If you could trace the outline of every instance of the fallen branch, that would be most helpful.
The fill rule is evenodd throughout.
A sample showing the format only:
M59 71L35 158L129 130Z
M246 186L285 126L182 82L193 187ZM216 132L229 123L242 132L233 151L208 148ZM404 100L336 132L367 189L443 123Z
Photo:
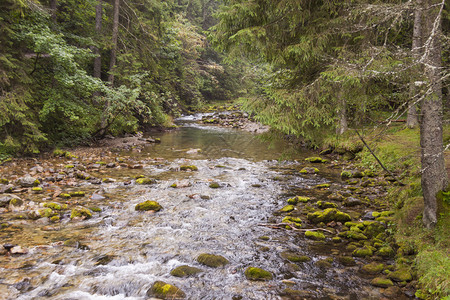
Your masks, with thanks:
M326 229L321 228L309 229L299 229L294 227L295 225L291 223L280 223L276 224L258 224L258 226L269 227L267 228L278 229L285 229L285 226L287 226L291 227L292 230L300 232L313 231L323 231L331 234L335 234L334 233Z
M383 169L391 175L394 179L396 181L401 185L404 186L405 184L400 181L393 173L386 168L375 154L360 134L357 129L354 129L360 139L372 155Z

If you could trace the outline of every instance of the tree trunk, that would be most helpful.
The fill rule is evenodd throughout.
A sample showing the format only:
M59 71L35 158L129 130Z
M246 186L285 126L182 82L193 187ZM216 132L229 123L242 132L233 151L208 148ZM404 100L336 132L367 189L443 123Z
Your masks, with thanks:
M56 13L57 9L57 0L50 0L50 1L49 5L50 3L51 17L52 20L55 24L57 21Z
M423 101L421 111L420 140L421 148L422 176L421 180L424 200L423 224L428 228L433 228L437 222L437 203L436 194L445 188L447 183L447 174L445 168L443 152L443 130L442 101L441 64L442 60L441 55L441 21L443 5L443 0L426 0L423 11L424 17L424 28L423 32L424 44L424 50L423 59L425 75L431 92L426 95Z
M102 23L102 0L99 0L97 5L96 7L96 11L95 28L97 36L100 37L101 33ZM98 47L94 47L94 53L96 56L94 60L94 69L93 73L94 77L99 78L101 78L101 56L100 51Z
M339 97L338 102L339 100L339 106L340 106L338 111L339 123L338 127L336 129L336 133L339 135L341 135L345 133L348 129L347 117L346 106L346 102L344 98L343 99L342 94L343 93L339 92L338 97Z
M412 43L412 56L417 63L423 50L422 31L422 16L423 0L417 0L416 5L414 17L414 23ZM407 126L410 128L415 128L418 124L417 106L414 100L417 90L414 83L414 77L410 85L410 101L408 109L407 118Z
M118 32L119 20L119 14L120 0L114 0L113 18L112 39L112 44L110 62L109 74L108 81L109 81L111 86L113 86L114 82L114 72L116 63L117 49Z

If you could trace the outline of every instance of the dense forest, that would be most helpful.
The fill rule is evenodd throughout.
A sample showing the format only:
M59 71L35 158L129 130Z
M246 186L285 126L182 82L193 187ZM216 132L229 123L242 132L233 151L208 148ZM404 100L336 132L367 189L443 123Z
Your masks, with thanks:
M432 231L443 217L448 219L448 176L444 157L450 146L449 128L450 104L450 2L443 0L356 0L348 1L326 0L168 0L2 0L0 6L0 162L10 157L35 155L49 149L89 144L106 136L119 136L149 129L175 127L173 119L182 115L203 110L210 104L233 100L254 120L270 126L272 134L298 140L312 148L345 153L364 162L374 160L401 186L408 186L408 192L398 187L390 192L392 197L412 199L420 196L423 202L421 224ZM385 134L395 132L392 128L399 123L421 141L419 160L408 165L388 152L382 160L393 165L385 167L365 141L376 147ZM444 296L449 287L428 294ZM365 146L370 153L360 154Z

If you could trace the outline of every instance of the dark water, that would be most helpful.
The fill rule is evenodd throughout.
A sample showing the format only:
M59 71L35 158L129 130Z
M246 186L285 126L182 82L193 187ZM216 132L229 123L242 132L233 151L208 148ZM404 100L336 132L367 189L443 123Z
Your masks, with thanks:
M330 257L333 251L340 251L333 244L307 241L298 233L258 226L272 221L281 222L282 216L274 216L272 212L284 206L289 195L335 177L335 172L322 167L320 176L302 176L297 172L306 164L302 161L309 153L291 151L288 144L279 141L270 146L252 134L235 130L200 125L182 120L183 127L178 130L160 135L161 143L147 147L140 152L128 152L120 154L145 164L141 170L105 169L101 176L116 178L117 182L101 184L101 188L107 199L95 203L103 210L88 221L74 222L66 218L57 226L40 221L10 221L21 228L20 233L5 235L5 241L31 246L31 252L24 256L5 258L0 262L0 298L13 299L146 299L146 292L157 279L175 285L184 291L189 299L281 299L285 288L305 291L299 299L348 299L377 298L380 294L358 275L358 267L347 268L334 262L332 268L321 268L315 265L316 261ZM200 253L210 253L225 256L231 263L225 267L216 269L199 265L195 259ZM274 273L274 279L266 282L254 282L246 280L243 273L248 266L260 267ZM171 269L184 264L201 268L205 271L194 277L181 279L170 275ZM279 255L287 250L312 257L312 261L300 264L295 269ZM146 200L157 200L165 209L155 214L134 211L135 204ZM157 184L146 186L123 184L129 177L138 173L158 180ZM194 165L199 168L196 172L178 171L179 165ZM79 188L91 193L100 188L86 183ZM213 189L208 186L212 182L220 183L221 188ZM74 242L77 247L61 245L65 241ZM171 188L172 183L185 187ZM269 240L261 240L260 236L267 236ZM278 160L288 157L292 160Z

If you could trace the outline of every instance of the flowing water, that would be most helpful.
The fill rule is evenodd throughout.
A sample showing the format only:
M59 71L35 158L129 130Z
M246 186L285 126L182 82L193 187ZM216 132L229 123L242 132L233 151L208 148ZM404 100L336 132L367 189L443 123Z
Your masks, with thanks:
M103 209L91 219L75 222L64 216L60 224L51 224L42 220L32 221L12 218L8 220L10 228L0 234L4 243L13 243L29 247L30 253L20 256L5 256L0 259L0 298L13 299L147 299L146 292L156 280L160 280L175 285L185 292L188 299L281 299L286 287L308 293L297 299L350 299L377 298L379 293L357 274L358 267L345 267L334 262L332 268L322 268L315 265L317 261L328 257L336 248L330 243L318 243L307 240L299 233L258 226L272 221L279 222L283 218L272 213L284 206L289 195L323 182L338 182L336 171L324 169L320 176L302 176L297 172L304 166L303 159L312 153L290 153L290 160L278 160L289 146L281 140L270 145L249 132L199 125L186 118L180 120L183 126L178 130L160 134L161 143L149 146L138 152L133 151L120 153L120 157L143 163L144 169L115 168L102 170L100 176L116 179L100 186L87 183L70 188L88 192L101 192L105 199L99 200L80 199L79 203L88 206L93 203ZM216 269L200 265L195 259L201 253L219 254L227 258L231 264ZM275 279L265 282L247 281L243 273L248 266L260 267L273 273ZM181 264L202 268L203 272L194 277L182 278L171 276L170 271ZM279 255L287 250L311 257L313 261L301 264L296 269ZM156 213L136 212L135 205L146 200L156 200L164 209ZM129 179L138 174L157 179L157 183L149 185L128 184ZM199 171L179 171L179 165L196 165ZM220 188L215 189L208 187L211 182L219 182ZM170 187L175 182L179 188Z

